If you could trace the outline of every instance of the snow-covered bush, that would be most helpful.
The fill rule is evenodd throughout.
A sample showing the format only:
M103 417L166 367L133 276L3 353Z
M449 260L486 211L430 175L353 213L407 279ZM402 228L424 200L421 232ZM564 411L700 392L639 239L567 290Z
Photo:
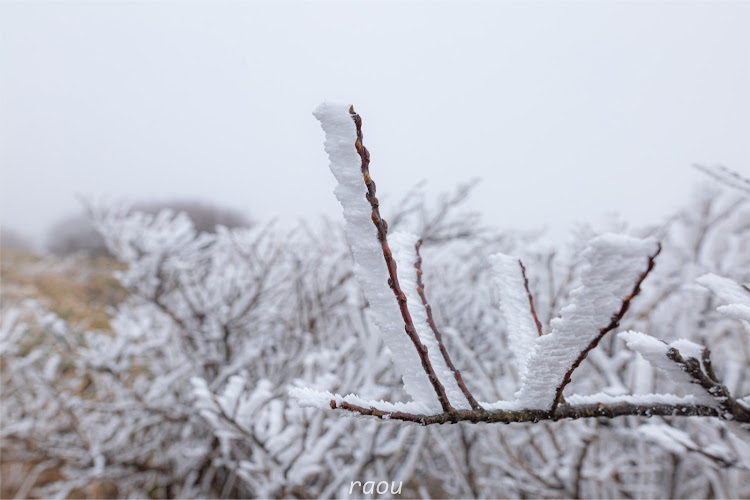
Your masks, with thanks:
M229 231L220 227L215 234L197 233L186 216L165 211L155 216L111 208L97 211L96 223L112 252L129 266L118 277L130 296L112 313L112 332L74 332L66 322L30 303L26 308L37 313L37 332L25 336L15 311L4 317L3 356L4 413L2 434L5 452L37 466L40 473L53 468L60 477L34 490L35 494L63 497L112 484L118 496L237 497L330 496L345 486L337 479L342 462L358 473L374 467L396 473L404 467L400 462L363 456L352 443L352 434L375 454L395 439L408 442L413 432L407 429L380 430L366 422L333 425L325 415L300 408L286 397L287 388L298 378L314 382L320 367L350 361L343 371L347 379L377 390L388 364L376 339L354 340L363 336L361 302L351 286L345 245L336 244L338 230L334 229L324 240L302 230L282 235L273 227ZM382 361L380 368L356 369L365 354ZM353 335L347 344L330 336Z
M19 492L50 496L115 494L120 496L191 497L332 497L348 490L350 477L387 475L405 480L415 476L416 456L408 451L426 439L407 428L382 429L373 422L342 422L331 416L299 407L286 393L298 380L328 388L342 379L386 398L399 397L382 342L372 333L367 305L352 280L350 257L339 228L330 224L321 235L304 225L285 233L273 225L244 229L219 228L213 233L198 233L186 215L163 211L156 215L111 206L94 208L95 222L110 251L128 266L116 276L129 295L111 314L111 331L81 331L32 302L3 313L3 411L2 439L5 459L35 465L31 480L21 481ZM458 214L419 209L417 224L436 239L451 240ZM461 188L446 206L461 202Z
M186 216L165 211L152 215L109 206L94 209L95 223L111 250L127 267L117 275L129 297L111 312L111 331L82 331L31 302L3 310L0 332L3 398L0 431L4 462L23 462L23 475L13 496L56 496L349 498L352 481L398 482L403 497L747 497L750 493L747 420L750 358L747 284L750 271L750 199L743 192L707 192L661 227L617 229L628 236L595 234L583 229L570 249L553 249L539 244L535 234L515 234L485 229L476 217L456 210L470 188L464 186L432 207L416 190L400 203L401 211L381 216L362 141L360 118L345 107L320 107L347 226L329 223L319 230L304 224L289 232L272 225L198 232ZM508 425L470 425L472 421L515 422ZM333 412L299 406L306 405L338 408ZM458 421L460 425L415 425Z

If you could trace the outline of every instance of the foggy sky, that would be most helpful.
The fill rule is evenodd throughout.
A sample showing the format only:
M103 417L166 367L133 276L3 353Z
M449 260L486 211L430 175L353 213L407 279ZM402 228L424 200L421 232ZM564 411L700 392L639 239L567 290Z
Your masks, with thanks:
M254 218L290 221L320 213L341 217L322 144L323 133L311 112L324 99L352 103L364 119L365 144L372 153L371 171L383 200L398 199L415 183L426 178L430 197L476 176L483 179L469 205L483 212L488 225L515 228L546 226L563 235L575 221L600 222L606 213L617 212L636 224L655 222L690 199L693 184L704 177L689 167L694 162L721 163L750 175L750 3L598 3L532 4L485 2L338 2L276 1L237 3L5 3L0 6L0 212L3 224L38 238L57 217L80 210L76 195L126 200L197 198L239 209Z

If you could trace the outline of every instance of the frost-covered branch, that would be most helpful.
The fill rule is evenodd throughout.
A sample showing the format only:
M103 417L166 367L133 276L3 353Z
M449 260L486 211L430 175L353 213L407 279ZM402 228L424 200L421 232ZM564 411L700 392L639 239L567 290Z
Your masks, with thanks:
M416 348L423 368L433 388L444 411L452 411L453 408L446 394L444 386L437 376L427 353L427 348L422 342L417 332L408 307L406 294L401 290L396 261L389 246L387 237L388 229L387 222L380 216L379 202L376 196L376 186L369 173L370 154L363 143L362 124L361 117L355 113L353 106L349 106L349 113L356 126L356 135L355 148L361 159L361 172L367 191L365 197L371 208L371 219L377 231L377 237L380 243L388 272L388 283L397 301L404 324L404 330ZM319 113L324 112L319 108Z
M426 424L456 422L535 422L549 420L624 416L710 416L750 423L750 415L717 380L708 356L704 354L705 366L696 358L683 359L676 347L666 347L656 356L665 363L677 364L688 378L683 382L700 384L714 399L695 398L680 399L673 395L613 398L602 395L600 401L585 401L574 395L566 402L563 392L577 369L608 333L618 328L654 265L662 246L652 238L641 239L611 233L591 239L582 254L582 266L578 274L578 286L570 293L570 302L551 323L551 332L545 335L537 314L525 267L519 259L501 254L491 257L494 280L500 295L500 309L510 335L509 343L520 375L520 387L512 400L483 403L476 402L451 360L424 293L420 242L412 235L396 234L394 250L388 244L388 225L382 217L370 170L370 154L363 144L362 120L352 107L324 103L315 112L326 135L325 147L331 161L330 168L339 183L335 192L342 205L347 225L347 237L357 263L355 271L409 394L414 400L403 404L369 401L354 395L342 396L324 391L296 388L291 391L303 406L328 407L367 416ZM638 333L632 332L624 337L631 347L651 346L651 356L665 343ZM416 278L397 265L397 261L408 262L407 246L416 241ZM729 306L733 314L744 314L744 307ZM406 335L399 334L395 326L402 321ZM409 309L414 302L421 303L423 310ZM419 376L415 366L421 366L425 375ZM392 290L391 297L384 293L386 285ZM429 394L425 381L429 382L434 394ZM457 399L456 388L463 397ZM403 342L409 338L411 347Z
M640 286L653 268L655 257L661 252L661 247L657 242L656 247L648 257L648 263L646 268L638 277L632 291L622 300L619 310L613 315L609 323L599 331L581 351L580 346L575 350L580 351L568 370L566 371L561 384L557 387L554 401L552 405L553 414L557 406L561 401L564 388L570 382L572 374L580 365L590 351L594 349L605 335L616 328L629 308L634 297L640 293ZM590 318L598 313L593 307L587 314ZM589 296L586 300L591 300L594 295L593 290L585 290ZM621 263L617 272L627 275L632 273L626 273ZM594 307L606 310L605 304L595 304ZM581 308L577 307L573 311L573 315L578 315ZM576 318L575 328L580 329L582 325L576 322L581 320ZM624 243L618 242L619 251L623 250ZM609 286L615 279L605 278ZM579 331L571 330L573 335L580 336ZM606 265L605 259L598 256L602 261L599 265ZM557 325L559 326L565 319L565 315ZM593 256L589 256L590 262L594 261ZM588 278L588 272L583 275ZM535 378L532 373L529 378ZM592 269L595 264L591 263ZM552 335L557 331L553 330ZM558 332L564 330L561 328Z
M731 170L722 165L711 165L695 164L694 168L698 169L723 184L738 190L742 192L746 195L750 196L750 180Z
M741 422L750 422L750 408L746 408L736 401L729 392L727 388L717 380L711 363L709 349L684 339L680 339L670 344L638 332L628 331L620 334L630 348L638 352L649 362L672 378L683 387L690 390L697 402L717 408L723 417ZM691 390L696 385L702 389Z
M461 410L431 415L424 415L387 409L379 409L373 406L362 406L350 403L343 398L340 402L333 398L330 403L331 409L344 409L361 415L377 417L384 420L394 420L411 422L423 425L464 422L477 423L534 423L546 420L576 419L600 417L611 418L623 416L640 416L644 417L659 416L706 416L717 417L723 414L715 408L694 404L691 399L685 403L678 403L665 398L663 402L655 402L640 404L636 399L633 403L620 400L604 403L599 402L591 404L559 405L554 414L548 410L529 409L517 410ZM739 420L745 423L749 420Z
M526 269L521 260L517 260L520 267L522 276L523 278L524 288L528 297L530 313L533 319L539 336L543 335L542 326L535 309L533 295L529 288L529 284L528 279L526 275Z
M477 410L482 408L467 387L459 370L456 369L451 359L443 342L442 335L438 329L433 317L432 309L428 302L426 297L424 284L422 278L422 258L419 250L424 240L419 239L415 246L417 260L415 264L417 281L417 291L420 297L426 313L428 322L438 344L442 356L447 366L454 374L456 382L473 409Z

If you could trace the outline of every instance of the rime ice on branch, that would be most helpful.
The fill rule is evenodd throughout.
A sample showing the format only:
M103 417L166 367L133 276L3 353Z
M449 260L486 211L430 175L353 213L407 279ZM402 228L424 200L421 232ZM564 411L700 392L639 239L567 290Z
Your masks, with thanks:
M574 404L564 401L562 394L574 372L607 333L617 328L654 264L661 247L655 240L608 234L593 238L582 255L581 285L571 293L571 301L551 323L551 333L543 335L522 262L512 256L498 255L491 257L494 280L500 295L500 310L511 333L510 346L521 374L521 385L514 400L477 404L452 362L432 317L421 281L421 260L417 235L398 233L389 236L387 222L380 217L379 203L369 169L370 154L363 144L362 119L350 106L323 103L314 113L325 133L325 149L330 159L330 168L339 183L334 191L343 208L347 237L356 262L355 273L369 303L373 318L390 350L411 402L397 403L367 401L355 395L344 396L299 387L290 392L303 406L328 407L367 416L429 424L465 421L474 422L534 422L547 419L657 415L716 416L750 423L750 412L734 400L714 376L707 349L702 352L702 363L693 357L697 344L682 341L669 345L635 331L623 336L631 346L650 358L658 358L660 367L682 373L676 380L694 390L694 383L706 390L695 397L681 398L671 395L569 397ZM707 287L717 280L703 279ZM688 351L683 358L679 349Z
M717 307L717 311L727 316L743 322L750 333L750 289L747 285L742 285L732 280L713 274L707 274L697 279L698 283L708 289L726 304Z
M369 303L375 322L392 354L396 367L402 375L406 391L414 400L409 409L420 413L430 413L451 408L467 409L469 405L457 384L455 377L442 358L435 338L429 328L424 310L418 300L414 264L417 259L414 249L418 239L413 235L398 233L391 236L389 245L386 222L380 218L374 183L368 174L369 154L362 144L352 107L323 103L314 113L321 123L326 135L325 148L331 161L330 168L338 183L334 193L342 206L346 222L345 231L356 262L355 273ZM400 268L396 263L398 257L402 259Z
M559 403L562 391L569 381L572 373L606 333L617 327L628 308L631 299L638 294L640 284L653 266L653 260L660 250L658 243L652 240L640 240L620 235L607 234L596 238L590 242L582 257L586 263L581 272L581 286L571 293L571 303L561 310L561 317L551 320L552 333L537 338L524 366L520 371L522 375L521 387L515 397L522 408L544 409L554 408Z
M694 167L712 177L724 185L729 186L742 192L747 195L750 195L750 179L745 178L721 165L707 165L695 164Z
M535 312L532 312L533 300L531 293L527 291L528 281L525 275L525 270L520 260L503 254L495 254L490 257L490 262L492 266L493 280L500 299L499 307L507 328L515 333L509 339L509 346L514 356L519 371L519 375L523 377L527 366L527 360L541 334L541 326L538 322Z

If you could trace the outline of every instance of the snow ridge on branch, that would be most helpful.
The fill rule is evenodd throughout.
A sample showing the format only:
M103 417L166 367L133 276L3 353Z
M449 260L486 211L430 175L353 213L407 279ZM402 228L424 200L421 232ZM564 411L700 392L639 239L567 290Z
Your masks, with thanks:
M552 320L552 333L537 338L524 368L521 387L515 397L522 408L553 409L559 403L562 392L573 371L606 333L616 328L634 296L638 294L640 284L653 266L654 259L661 249L655 239L641 240L622 235L606 234L592 240L582 257L586 264L581 273L581 286L571 293L571 303L561 311L561 317Z
M509 346L515 358L520 377L525 377L525 371L528 366L527 360L541 334L541 325L538 325L535 314L530 314L532 301L530 292L527 293L525 272L520 260L504 254L496 254L489 257L492 268L494 284L500 298L499 307L507 328L515 333L509 339Z

